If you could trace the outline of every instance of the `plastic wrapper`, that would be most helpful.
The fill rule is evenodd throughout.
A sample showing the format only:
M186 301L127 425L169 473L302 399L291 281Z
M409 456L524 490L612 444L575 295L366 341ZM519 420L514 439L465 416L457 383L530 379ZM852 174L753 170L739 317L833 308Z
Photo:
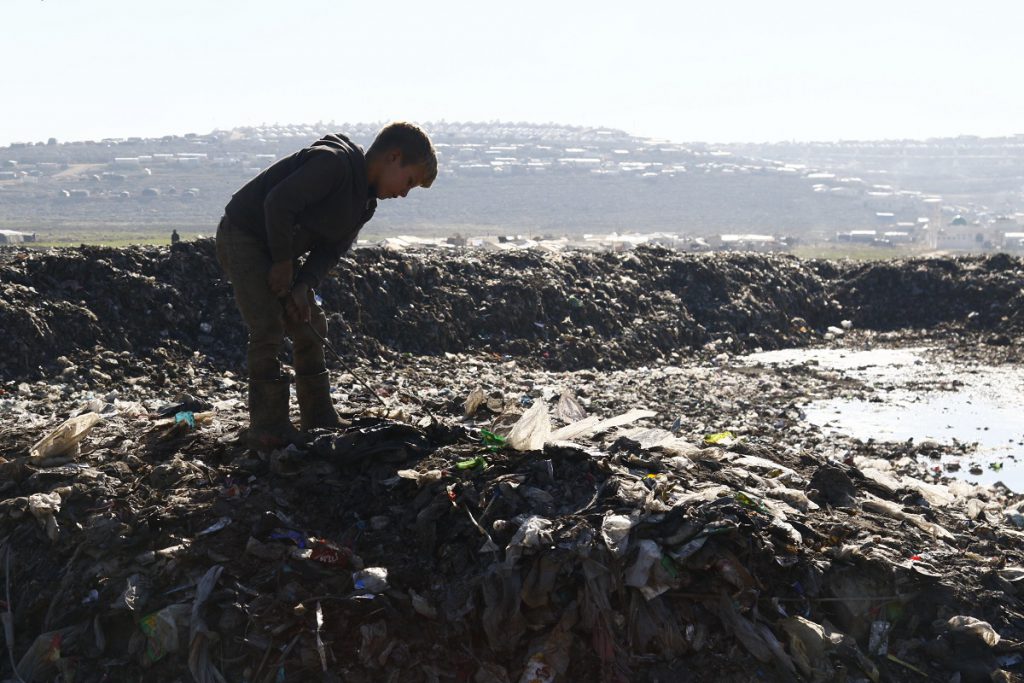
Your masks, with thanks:
M88 434L103 418L95 412L88 412L67 420L35 443L29 450L29 456L31 460L44 460L50 457L69 454L77 452L80 443Z

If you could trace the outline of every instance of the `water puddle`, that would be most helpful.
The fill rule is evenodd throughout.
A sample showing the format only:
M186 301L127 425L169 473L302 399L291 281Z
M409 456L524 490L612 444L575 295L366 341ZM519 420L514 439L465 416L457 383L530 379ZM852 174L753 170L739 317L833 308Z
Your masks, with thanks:
M922 348L856 351L839 349L790 349L747 356L748 361L781 366L814 365L821 369L840 371L875 388L870 400L839 398L815 401L803 406L807 420L827 432L843 434L865 441L872 439L878 442L933 441L943 445L976 444L965 456L944 455L940 461L926 460L928 467L958 465L961 469L947 473L971 482L989 484L1001 481L1016 492L1024 492L1024 368L1017 366L980 366L939 359Z

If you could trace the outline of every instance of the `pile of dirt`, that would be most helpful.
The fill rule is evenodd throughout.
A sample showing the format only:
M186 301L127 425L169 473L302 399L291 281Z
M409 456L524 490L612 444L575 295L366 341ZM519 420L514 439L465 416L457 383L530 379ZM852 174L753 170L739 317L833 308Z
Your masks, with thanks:
M430 354L481 351L537 359L550 369L626 367L703 349L738 351L804 345L844 319L869 330L954 325L1008 337L1024 328L1022 260L1002 255L984 258L928 259L840 266L776 255L738 254L688 254L648 247L624 254L594 253L487 252L460 250L401 253L378 249L359 249L343 260L320 293L333 321L331 340L341 349L366 357L396 353ZM35 378L54 373L54 359L92 353L95 346L151 359L169 351L185 356L196 351L220 366L240 368L243 361L244 330L216 260L211 239L166 248L11 250L0 251L0 326L8 332L0 342L0 378Z
M1024 268L1020 259L1003 253L986 257L958 258L925 258L867 263L847 268L834 282L835 297L857 327L879 330L896 330L910 328L930 328L946 324L956 324L970 330L987 331L1006 339L1024 330Z
M737 255L687 255L658 249L620 255L579 253L548 255L532 252L496 253L427 251L406 255L378 249L360 249L344 260L320 293L333 318L332 339L338 347L369 357L390 352L424 354L473 351L536 357L552 368L622 367L697 348L717 340L732 348L775 347L805 342L810 331L840 321L824 283L807 264L789 257ZM164 248L28 250L2 252L0 256L0 325L10 332L0 343L0 377L33 377L52 375L55 358L93 352L94 347L152 358L157 349L203 354L222 366L241 367L245 332L215 259L212 241L206 240Z

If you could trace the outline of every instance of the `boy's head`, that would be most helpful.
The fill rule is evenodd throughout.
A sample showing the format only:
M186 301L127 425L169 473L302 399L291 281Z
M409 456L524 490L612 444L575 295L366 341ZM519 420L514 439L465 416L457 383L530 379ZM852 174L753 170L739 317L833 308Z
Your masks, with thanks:
M437 162L436 153L426 133L416 125L405 122L395 122L387 125L380 131L366 153L369 183L375 190L377 199L404 197L414 187L430 187L437 174Z

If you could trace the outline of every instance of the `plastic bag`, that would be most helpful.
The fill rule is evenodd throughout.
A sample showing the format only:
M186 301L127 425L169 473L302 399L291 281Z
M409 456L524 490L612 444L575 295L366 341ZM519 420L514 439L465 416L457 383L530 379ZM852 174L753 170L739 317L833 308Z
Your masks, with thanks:
M181 636L179 631L188 625L192 609L189 604L174 604L143 617L139 624L141 630L148 637L144 655L148 661L155 662L161 659L169 653L175 652L180 648Z
M541 450L551 434L551 423L546 405L541 401L535 401L533 405L526 411L513 427L507 438L507 444L512 448L519 451Z
M602 523L601 535L610 551L617 557L624 556L629 546L629 534L636 521L628 516L611 514L605 517Z
M60 511L62 502L60 495L56 492L40 493L31 494L28 498L29 509L34 517L46 528L47 534L51 541L56 541L60 530L55 515Z
M539 516L530 516L524 520L509 543L506 550L506 565L513 566L522 554L524 549L536 548L544 544L551 544L550 530L552 526L551 521Z
M646 600L650 600L673 588L671 577L666 575L662 563L662 551L660 547L654 540L644 539L639 542L638 554L632 565L627 570L625 576L625 584L639 589Z

